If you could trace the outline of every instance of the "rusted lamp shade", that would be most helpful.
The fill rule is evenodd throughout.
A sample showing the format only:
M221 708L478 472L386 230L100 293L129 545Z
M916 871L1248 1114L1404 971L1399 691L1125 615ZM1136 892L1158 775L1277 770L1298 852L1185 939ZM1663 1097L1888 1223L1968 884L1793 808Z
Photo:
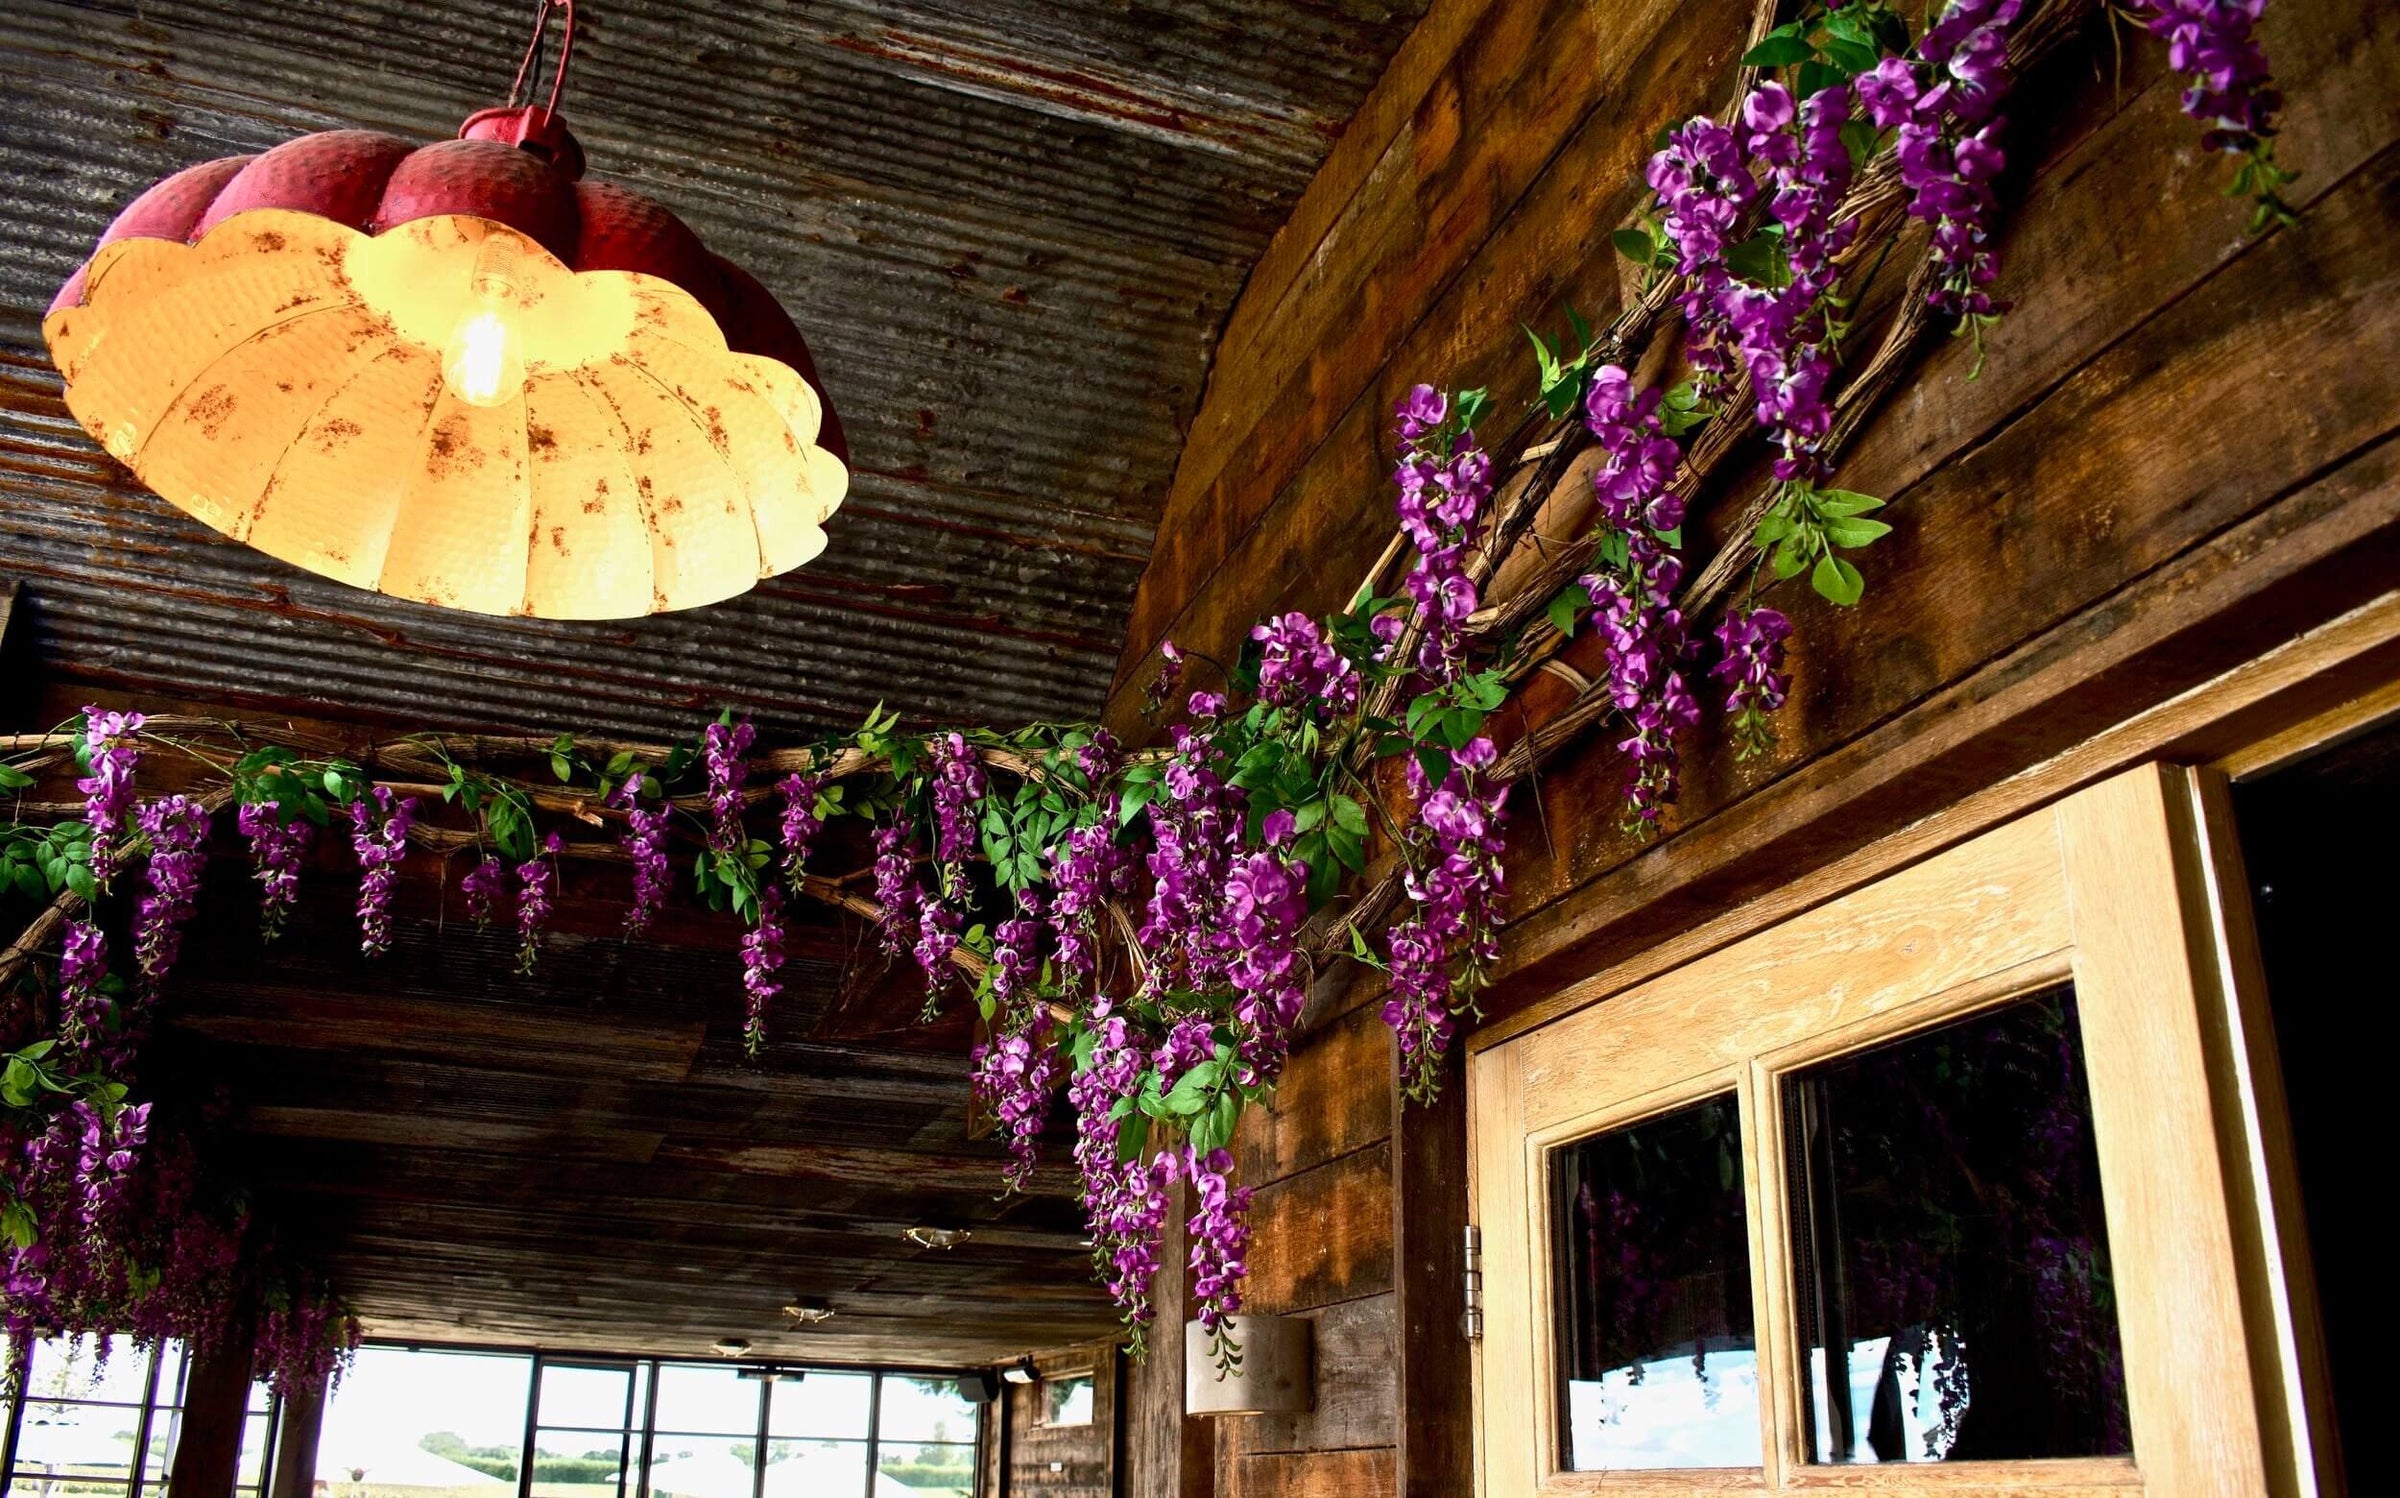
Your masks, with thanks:
M432 604L484 613L612 619L717 602L816 557L847 486L846 447L797 329L757 281L712 253L668 210L624 188L582 180L582 151L554 113L538 106L478 113L454 140L421 147L381 133L342 130L304 136L259 155L204 162L156 184L123 211L55 300L43 327L72 411L104 448L159 494L226 535L329 578Z

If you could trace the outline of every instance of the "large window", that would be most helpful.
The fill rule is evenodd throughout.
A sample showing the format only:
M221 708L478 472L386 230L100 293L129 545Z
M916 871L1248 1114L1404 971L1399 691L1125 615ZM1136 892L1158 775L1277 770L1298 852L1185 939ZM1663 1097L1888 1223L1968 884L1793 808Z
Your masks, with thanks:
M2217 1091L2209 1050L2224 1019L2195 780L2150 767L2130 772L1663 972L1594 982L1603 999L1479 1040L1468 1069L1477 1215L1485 1256L1478 1457L1491 1498L1637 1487L1734 1494L1951 1488L2265 1492L2269 1449L2256 1423L2249 1256L2218 1141L2235 1098Z
M387 1488L440 1488L443 1498L878 1498L968 1498L975 1492L980 1409L959 1395L957 1374L420 1349L369 1345L328 1406L316 1473L324 1498L385 1498Z
M4 1491L39 1498L88 1495L92 1498L138 1498L163 1493L180 1431L188 1363L178 1342L144 1350L123 1339L47 1338L32 1347L25 1389L7 1404ZM257 1498L268 1482L277 1405L263 1385L253 1384L237 1477L240 1498Z

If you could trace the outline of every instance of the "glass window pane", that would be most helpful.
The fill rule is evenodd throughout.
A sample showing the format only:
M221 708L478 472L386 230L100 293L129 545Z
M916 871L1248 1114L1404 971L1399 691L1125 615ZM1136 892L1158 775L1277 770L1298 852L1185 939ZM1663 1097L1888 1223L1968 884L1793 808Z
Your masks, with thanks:
M1808 1350L1807 1422L1812 1460L1839 1464L2110 1455L2131 1450L2095 1147L2073 995L2062 990L1799 1073L1785 1091L1801 1345ZM1840 1376L1829 1379L1827 1348L1842 1348Z
M367 1488L441 1488L445 1498L514 1498L532 1380L532 1361L523 1356L414 1351L368 1346L328 1399L315 1476L341 1491L344 1484Z
M1052 1426L1079 1426L1091 1424L1093 1417L1094 1393L1093 1376L1087 1373L1043 1380L1039 1416L1040 1424Z
M262 1483L265 1463L271 1443L271 1419L263 1413L247 1416L237 1467L236 1482L240 1485L258 1486Z
M170 1467L175 1443L180 1427L180 1412L169 1408L161 1408L153 1414L148 1448L145 1455L143 1475L146 1489L151 1485L163 1482Z
M28 1376L28 1388L35 1396L54 1399L140 1404L145 1397L150 1363L149 1354L126 1338L59 1337L42 1339L34 1345Z
M906 1493L911 1498L970 1498L975 1486L975 1447L971 1444L913 1443L895 1445L887 1441L878 1444L876 1494L880 1498L887 1494Z
M628 1423L629 1400L633 1392L634 1370L629 1366L612 1367L546 1364L541 1369L537 1418L544 1427L570 1427L588 1429L623 1429ZM640 1410L632 1409L632 1422L639 1424Z
M629 1444L625 1433L544 1430L536 1433L533 1484L535 1498L614 1498L618 1491Z
M779 1440L770 1442L765 1490L766 1498L843 1498L866 1493L868 1448L864 1441L803 1440ZM712 1495L712 1498L740 1498L740 1495ZM917 1498L903 1489L898 1492L906 1498ZM882 1498L882 1484L878 1483L878 1498Z
M956 1377L919 1377L887 1373L882 1380L882 1400L878 1434L883 1443L924 1441L937 1442L974 1441L976 1433L978 1408L959 1395Z
M1763 1461L1738 1105L1725 1095L1552 1151L1550 1162L1562 1463L1569 1471L1757 1466Z
M770 1395L770 1433L775 1436L807 1437L864 1440L867 1436L874 1381L871 1375L811 1371L800 1379L784 1378L774 1382Z
M658 1433L655 1438L648 1487L654 1498L753 1498L755 1487L756 1436L754 1432L738 1441L721 1435ZM662 1402L667 1381L661 1378Z
M272 1412L273 1392L264 1382L255 1382L250 1386L247 1407L250 1414L267 1414Z
M655 1423L658 1429L688 1432L756 1434L762 1381L742 1378L734 1367L668 1364L659 1369Z
M125 1480L131 1476L140 1410L136 1407L30 1402L24 1407L15 1460L17 1472L62 1477Z

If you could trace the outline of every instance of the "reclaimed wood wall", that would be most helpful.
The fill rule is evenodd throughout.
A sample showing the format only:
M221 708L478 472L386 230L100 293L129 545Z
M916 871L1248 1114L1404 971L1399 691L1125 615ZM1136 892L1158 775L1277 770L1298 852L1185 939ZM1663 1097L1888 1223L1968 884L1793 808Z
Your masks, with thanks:
M1129 1490L1121 1484L1121 1456L1125 1449L1122 1359L1115 1341L1102 1339L1033 1355L1039 1381L1029 1385L1004 1383L1002 1419L1006 1422L1004 1493L1011 1498L1115 1498ZM1087 1372L1093 1379L1091 1421L1081 1425L1052 1425L1042 1422L1043 1380Z
M2274 0L2261 34L2289 100L2280 157L2298 168L2298 226L2254 237L2179 104L2162 48L2095 19L2077 43L2026 80L2014 101L2000 293L2014 301L1979 378L1963 343L1933 348L1842 466L1842 484L1888 497L1897 533L1866 554L1867 602L1846 613L1786 588L1797 687L1773 757L1737 765L1711 718L1686 743L1687 784L1663 836L1645 845L1618 828L1619 759L1599 731L1517 798L1510 861L1515 922L1488 1014L1497 1019L2018 773L2400 584L2400 363L2400 9L2374 0ZM1338 608L1391 536L1389 408L1413 382L1490 386L1503 412L1534 394L1521 323L1558 330L1563 302L1605 321L1625 289L1607 234L1638 206L1635 173L1658 129L1724 96L1752 7L1742 0L1436 0L1267 252L1231 317L1134 610L1111 713L1128 732L1162 637L1229 660L1248 624L1272 610ZM1322 984L1274 1114L1244 1131L1241 1173L1256 1189L1249 1308L1306 1315L1318 1324L1317 1410L1306 1417L1221 1420L1201 1443L1163 1416L1135 1422L1127 1461L1144 1494L1428 1494L1466 1491L1466 1354L1456 1328L1457 1233L1464 1202L1456 1112L1395 1108L1379 992ZM1180 1364L1165 1359L1131 1373L1133 1408L1172 1409ZM1543 677L1526 690L1514 732L1559 712L1571 688ZM1713 544L1708 506L1755 492L1756 461L1704 495L1694 550ZM1863 343L1889 299L1862 308ZM1566 658L1595 672L1590 639Z

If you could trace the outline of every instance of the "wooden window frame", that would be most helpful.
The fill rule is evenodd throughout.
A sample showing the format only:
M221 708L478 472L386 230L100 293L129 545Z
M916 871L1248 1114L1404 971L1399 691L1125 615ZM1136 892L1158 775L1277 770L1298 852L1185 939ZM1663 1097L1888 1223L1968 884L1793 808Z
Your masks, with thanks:
M1473 1362L1478 1493L1889 1491L2304 1495L2339 1485L2321 1435L2332 1421L2271 1028L2232 823L2230 777L2255 775L2395 716L2400 692L2386 685L2313 717L2249 739L2198 770L2147 762L1663 971L1600 986L1606 1001L1550 1014L1479 1044L1468 1061L1469 1195L1483 1233L1487 1331ZM1851 1468L1806 1462L1779 1088L1797 1070L2033 995L2066 979L2076 984L2118 1299L2135 1457ZM1546 1211L1548 1162L1554 1147L1728 1092L1740 1108L1757 1333L1762 1463L1755 1469L1574 1472L1559 1469Z

